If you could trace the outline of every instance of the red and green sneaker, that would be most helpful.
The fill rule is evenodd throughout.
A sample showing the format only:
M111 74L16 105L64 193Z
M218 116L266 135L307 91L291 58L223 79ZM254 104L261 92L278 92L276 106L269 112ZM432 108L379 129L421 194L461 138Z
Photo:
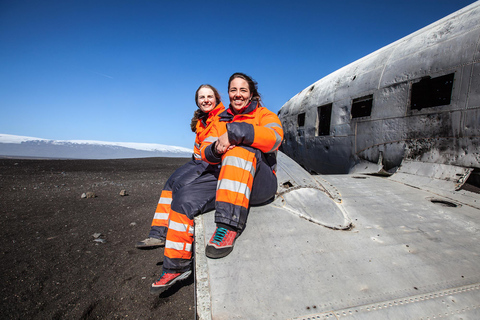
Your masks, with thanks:
M233 247L237 236L237 232L221 227L217 227L215 232L206 247L206 256L214 259L221 258L226 256L233 251Z
M159 279L154 282L151 286L150 291L151 294L157 294L161 293L178 281L186 279L191 273L191 271L185 271L187 272L179 273L170 273L162 272L162 273Z

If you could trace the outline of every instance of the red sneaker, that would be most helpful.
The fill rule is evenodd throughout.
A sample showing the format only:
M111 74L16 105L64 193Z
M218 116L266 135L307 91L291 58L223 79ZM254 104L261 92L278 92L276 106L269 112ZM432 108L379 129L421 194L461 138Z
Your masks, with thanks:
M233 249L234 244L237 236L237 232L226 229L227 228L217 227L215 232L206 247L206 256L210 258L221 258L227 256Z
M187 272L179 273L170 273L162 272L160 278L151 285L150 292L152 294L156 294L160 293L164 291L174 284L175 282L186 279L191 273L191 271L185 271Z

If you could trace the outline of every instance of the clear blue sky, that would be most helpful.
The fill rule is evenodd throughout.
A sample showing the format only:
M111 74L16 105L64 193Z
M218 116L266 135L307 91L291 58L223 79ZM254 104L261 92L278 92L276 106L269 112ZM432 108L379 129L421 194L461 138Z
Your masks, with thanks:
M462 0L308 1L251 1L209 0L199 1L111 0L55 0L0 0L0 133L60 140L99 140L104 141L158 143L192 148L194 137L189 128L190 119L195 109L194 92L201 83L209 83L218 88L224 100L228 105L227 80L231 74L238 71L249 74L258 82L265 106L274 112L299 91L339 68L352 62L437 20L474 2Z

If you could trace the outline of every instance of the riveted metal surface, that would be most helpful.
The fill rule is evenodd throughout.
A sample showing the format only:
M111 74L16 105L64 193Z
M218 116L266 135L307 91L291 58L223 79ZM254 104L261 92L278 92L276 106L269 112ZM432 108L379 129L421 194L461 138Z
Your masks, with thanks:
M213 319L334 319L345 317L356 319L395 319L406 314L418 319L441 315L447 319L455 319L462 315L472 318L478 315L479 290L475 289L480 283L480 254L478 247L480 236L480 210L468 204L479 197L475 193L447 191L443 194L437 190L430 192L385 178L369 175L367 179L358 179L351 175L315 176L325 180L338 191L342 199L342 205L355 227L348 231L336 230L313 223L273 204L251 208L246 229L236 242L233 252L225 258L199 260L208 275L211 302L209 315ZM196 255L204 255L205 239L209 239L215 228L213 212L198 217L204 224L203 236L198 238ZM442 199L442 194L461 205L456 207L441 206L431 202L432 197ZM321 211L325 208L317 204L317 210Z

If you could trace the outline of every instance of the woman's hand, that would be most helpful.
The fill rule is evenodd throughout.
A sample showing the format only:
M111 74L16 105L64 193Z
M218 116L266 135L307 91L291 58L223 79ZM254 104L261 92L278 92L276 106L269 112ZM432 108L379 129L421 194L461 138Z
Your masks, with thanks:
M217 141L215 146L215 150L217 154L223 154L234 147L234 145L231 145L228 138L228 132L226 132L220 136Z

